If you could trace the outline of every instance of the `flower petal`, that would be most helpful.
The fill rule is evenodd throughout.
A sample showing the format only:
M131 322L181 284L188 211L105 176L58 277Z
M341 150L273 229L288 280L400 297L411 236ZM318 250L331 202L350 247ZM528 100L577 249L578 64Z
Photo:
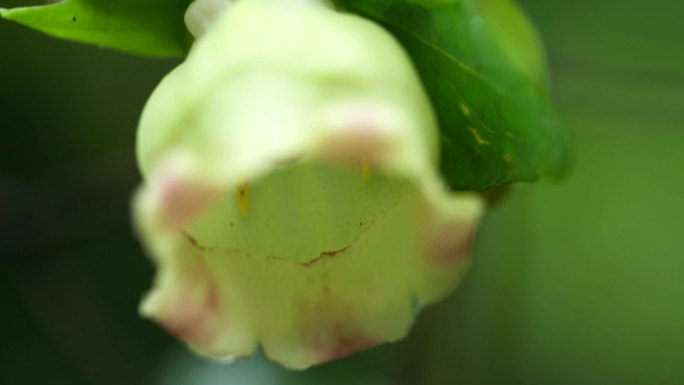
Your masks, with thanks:
M448 192L437 173L436 121L417 77L401 48L385 31L365 20L320 9L293 8L287 4L244 0L235 4L197 44L187 61L165 79L148 103L141 122L139 156L146 181L134 201L139 233L158 267L157 283L140 308L203 355L220 358L252 354L259 343L268 357L290 368L301 368L339 358L384 342L398 340L407 333L419 309L447 294L462 275L483 205L474 194Z

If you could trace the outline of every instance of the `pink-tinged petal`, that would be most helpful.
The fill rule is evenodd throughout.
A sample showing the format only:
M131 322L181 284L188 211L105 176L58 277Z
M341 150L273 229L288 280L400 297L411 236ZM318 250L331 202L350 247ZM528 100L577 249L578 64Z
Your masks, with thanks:
M364 324L356 313L358 311L353 303L337 296L328 286L324 286L320 292L319 297L313 301L303 300L299 307L299 318L296 325L300 332L300 337L303 343L312 351L315 358L315 363L322 363L345 357L377 345L379 341L369 336L367 332L363 330Z
M172 167L168 167L162 171L160 184L161 190L159 199L162 209L159 220L170 227L179 228L188 223L202 212L215 198L216 192L212 188L197 182L194 183L186 179L186 176Z
M457 224L446 228L438 230L431 238L424 252L426 260L429 263L444 267L459 268L463 267L466 263L474 242L475 234L475 230L473 224Z
M155 286L142 305L142 314L154 319L201 355L218 358L249 355L260 345L266 356L290 368L302 369L405 337L421 307L445 296L461 278L483 205L476 195L450 192L443 185L437 171L437 126L429 102L407 56L386 31L366 20L321 9L292 8L291 3L240 0L197 42L185 64L166 78L149 103L140 125L142 143L139 150L145 181L135 200L135 218L141 238L158 269ZM182 97L185 103L170 105Z
M185 257L189 260L183 264L182 271L169 272L177 277L173 287L168 288L166 293L158 294L161 298L152 297L147 300L153 302L158 301L156 311L150 315L175 336L194 345L206 346L218 336L223 327L230 327L226 309L222 309L219 294L211 276L200 258L191 250Z

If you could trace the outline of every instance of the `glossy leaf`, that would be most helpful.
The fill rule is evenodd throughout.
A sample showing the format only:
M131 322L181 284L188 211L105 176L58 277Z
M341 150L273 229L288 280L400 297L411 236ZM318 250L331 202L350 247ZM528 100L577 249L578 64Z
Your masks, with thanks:
M441 127L441 169L451 188L482 190L517 181L531 181L541 176L560 173L567 164L568 151L563 130L549 102L547 93L544 54L535 32L515 4L508 0L427 0L411 2L400 0L338 0L337 5L350 11L378 21L391 31L403 44L410 54L432 99Z
M3 18L8 19L57 37L143 55L164 57L185 55L191 41L183 21L184 11L191 0L68 0L62 3L40 6L23 7L6 10L0 9L0 14Z

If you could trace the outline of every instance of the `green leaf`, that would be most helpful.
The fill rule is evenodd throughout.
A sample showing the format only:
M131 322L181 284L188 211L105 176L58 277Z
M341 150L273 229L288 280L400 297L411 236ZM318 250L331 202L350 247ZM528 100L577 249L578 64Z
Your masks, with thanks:
M0 9L0 16L57 37L148 56L164 57L185 55L191 42L189 35L184 25L183 14L190 0L68 0L57 4L6 9Z
M337 5L350 11L377 21L386 27L400 40L411 56L429 93L440 122L442 155L440 167L451 188L482 190L517 181L532 181L541 176L559 174L567 167L568 151L564 131L548 99L544 54L535 32L517 6L509 0L427 0L411 2L403 0L337 0Z

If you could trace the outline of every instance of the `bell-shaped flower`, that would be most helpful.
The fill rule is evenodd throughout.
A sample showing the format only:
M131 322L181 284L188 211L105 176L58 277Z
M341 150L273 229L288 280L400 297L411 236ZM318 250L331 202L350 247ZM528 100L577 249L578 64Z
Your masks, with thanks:
M144 182L133 202L137 229L158 270L154 286L141 305L142 314L155 320L201 355L222 359L251 355L259 345L268 357L290 368L305 368L405 336L420 309L446 295L462 276L483 205L475 194L450 192L443 184L438 171L438 129L430 104L410 60L392 36L372 22L322 7L309 7L289 2L242 0L231 4L196 43L186 61L164 79L145 107L139 130L138 151Z

